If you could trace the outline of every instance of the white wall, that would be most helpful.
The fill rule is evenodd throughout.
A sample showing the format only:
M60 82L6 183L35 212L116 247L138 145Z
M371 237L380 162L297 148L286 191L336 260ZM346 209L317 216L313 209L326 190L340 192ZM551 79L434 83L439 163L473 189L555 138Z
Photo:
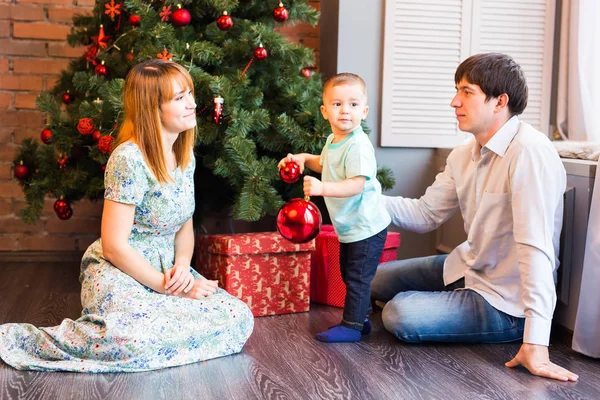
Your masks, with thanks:
M396 186L386 195L412 197L420 197L434 180L435 174L435 150L414 148L380 148L380 124L382 66L384 0L326 0L321 2L321 35L320 44L321 70L325 78L339 72L351 72L360 75L365 81L368 87L370 108L367 124L372 130L370 137L375 148L378 165L392 168L396 181ZM435 254L435 233L421 235L410 232L401 231L401 245L397 256L401 259Z

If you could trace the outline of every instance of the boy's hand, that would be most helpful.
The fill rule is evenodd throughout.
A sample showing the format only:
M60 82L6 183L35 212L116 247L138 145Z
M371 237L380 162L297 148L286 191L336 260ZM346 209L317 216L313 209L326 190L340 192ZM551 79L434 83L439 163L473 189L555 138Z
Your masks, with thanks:
M300 173L303 173L304 170L305 158L302 154L296 154L296 155L289 153L285 158L281 159L279 163L278 164L278 168L281 169L285 163L292 161L296 163L297 163L300 168Z
M319 180L311 176L305 176L304 178L303 187L305 196L323 196L324 190L324 183Z

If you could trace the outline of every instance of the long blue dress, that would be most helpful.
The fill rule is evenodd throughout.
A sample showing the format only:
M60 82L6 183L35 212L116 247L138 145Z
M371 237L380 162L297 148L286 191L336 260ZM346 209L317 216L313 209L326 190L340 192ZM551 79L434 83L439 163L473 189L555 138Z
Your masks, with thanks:
M75 321L66 318L58 327L37 328L30 324L0 324L0 356L7 364L22 370L98 372L144 371L187 364L240 352L253 329L253 317L247 305L221 289L211 296L197 300L159 294L141 284L103 258L100 238L88 248L82 259L80 279L81 285L82 316ZM179 168L170 174L175 182L161 185L157 182L147 165L139 148L134 143L124 143L114 150L107 165L105 176L105 199L136 205L133 227L128 242L146 258L155 269L162 272L174 264L174 235L194 212L194 193L193 178L195 163L194 158L184 172ZM201 276L193 270L195 277Z

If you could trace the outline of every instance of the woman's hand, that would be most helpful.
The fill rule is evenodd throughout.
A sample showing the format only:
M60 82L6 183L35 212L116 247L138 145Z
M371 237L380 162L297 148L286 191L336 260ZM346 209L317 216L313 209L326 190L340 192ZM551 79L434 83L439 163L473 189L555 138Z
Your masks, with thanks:
M186 293L181 293L180 297L188 298L193 299L200 299L204 297L207 297L215 293L218 287L218 281L214 280L208 280L202 277L200 277L194 281L192 289Z
M164 272L164 278L166 294L178 296L182 293L187 293L194 287L194 277L190 271L190 267L182 264L178 264L169 269Z

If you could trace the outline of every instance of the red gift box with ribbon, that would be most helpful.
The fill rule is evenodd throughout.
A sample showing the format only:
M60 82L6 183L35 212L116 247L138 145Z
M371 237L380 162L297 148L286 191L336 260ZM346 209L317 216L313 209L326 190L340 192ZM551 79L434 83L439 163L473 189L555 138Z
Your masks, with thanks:
M285 239L278 232L260 232L255 233L196 235L196 270L208 279L218 280L220 287L248 304L254 316L274 315L309 311L310 293L309 283L310 273L310 257L315 248L314 240L303 244L295 244Z
M343 308L345 300L346 288L341 276L340 265L340 245L336 234L332 225L323 225L319 234L316 238L316 251L312 254L311 261L310 296L313 302L329 305L337 307ZM396 260L397 250L400 244L400 233L388 231L387 237L382 255L380 259L380 263Z

